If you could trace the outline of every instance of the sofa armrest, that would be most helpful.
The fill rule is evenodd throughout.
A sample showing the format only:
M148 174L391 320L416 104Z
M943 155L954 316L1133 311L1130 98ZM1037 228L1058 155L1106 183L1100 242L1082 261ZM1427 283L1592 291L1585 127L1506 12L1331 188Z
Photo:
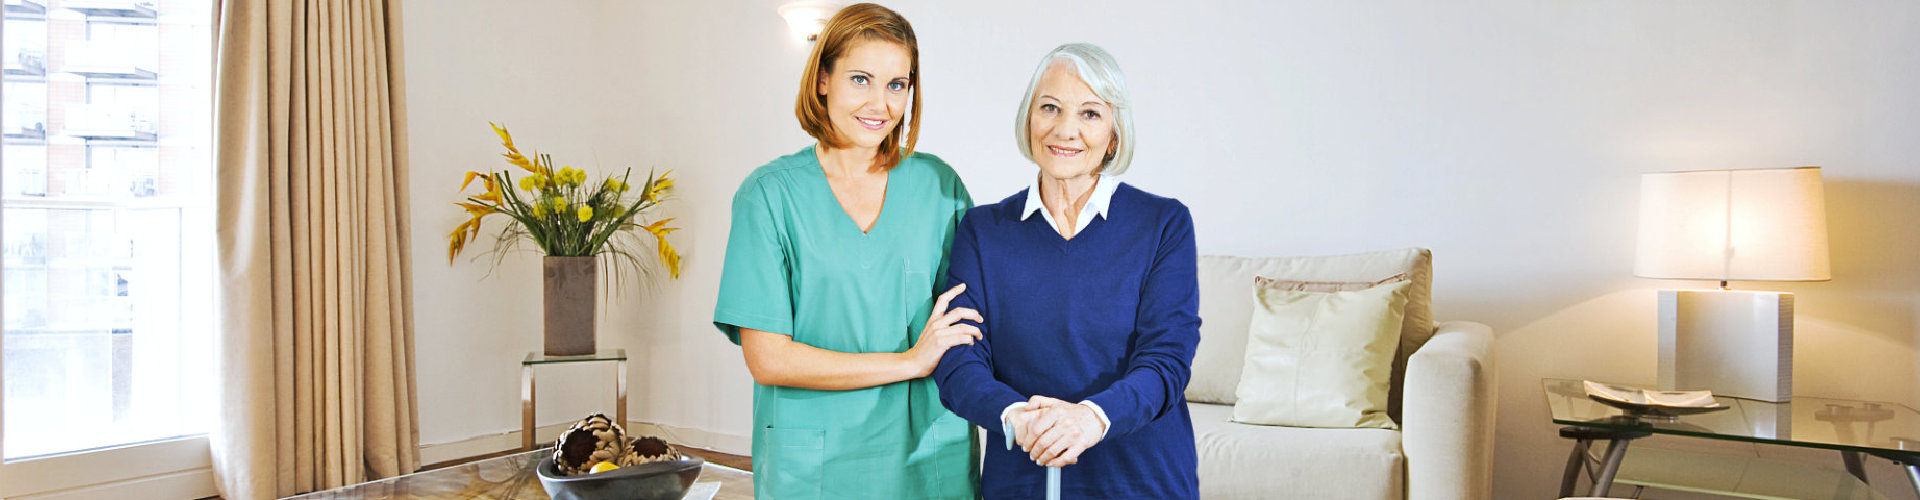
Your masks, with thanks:
M1432 338L1410 356L1404 381L1402 446L1407 460L1408 500L1483 499L1492 497L1492 469L1496 400L1495 368L1491 329L1483 323L1452 321L1440 324Z

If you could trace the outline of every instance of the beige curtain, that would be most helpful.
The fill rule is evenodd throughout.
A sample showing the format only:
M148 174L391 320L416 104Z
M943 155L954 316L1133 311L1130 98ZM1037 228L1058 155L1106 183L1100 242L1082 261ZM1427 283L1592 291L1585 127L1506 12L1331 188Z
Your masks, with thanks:
M222 494L229 499L273 498L412 472L419 466L412 349L406 187L399 6L397 0L224 0L219 10L216 88L218 231L222 308L217 349L221 407L211 443Z

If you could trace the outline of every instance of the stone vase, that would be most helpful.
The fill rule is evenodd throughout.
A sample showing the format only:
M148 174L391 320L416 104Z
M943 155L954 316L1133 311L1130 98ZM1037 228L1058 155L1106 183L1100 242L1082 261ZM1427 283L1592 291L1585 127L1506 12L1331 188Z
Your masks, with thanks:
M595 353L595 317L596 307L597 258L592 256L546 256L543 261L543 281L544 353L548 355L583 355Z

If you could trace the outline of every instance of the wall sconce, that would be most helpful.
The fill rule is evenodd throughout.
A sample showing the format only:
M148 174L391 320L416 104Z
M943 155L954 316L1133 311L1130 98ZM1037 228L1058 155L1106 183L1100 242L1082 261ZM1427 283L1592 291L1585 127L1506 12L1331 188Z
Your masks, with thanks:
M785 3L778 7L777 11L780 16L785 19L791 31L796 35L802 36L810 42L815 41L829 18L842 7L837 2L827 1L794 1Z

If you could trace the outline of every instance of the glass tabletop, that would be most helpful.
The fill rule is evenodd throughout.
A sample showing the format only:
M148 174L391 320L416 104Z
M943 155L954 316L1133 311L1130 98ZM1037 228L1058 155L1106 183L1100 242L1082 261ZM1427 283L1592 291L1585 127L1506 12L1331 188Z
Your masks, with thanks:
M569 363L574 362L607 361L627 361L627 355L622 347L615 349L601 349L592 354L578 355L549 355L539 351L532 351L528 353L521 363L525 365Z
M363 499L425 499L550 500L535 471L542 457L551 454L552 447L471 462L461 465L406 475L292 497L285 500ZM713 500L741 500L753 498L752 473L712 463L706 463L687 498L693 498L704 489L718 487Z
M1631 430L1729 440L1864 452L1890 458L1920 459L1920 413L1906 406L1893 403L1796 396L1791 402L1781 403L1717 396L1716 401L1729 409L1676 417L1670 421L1638 418L1620 410L1588 398L1581 380L1563 379L1544 379L1543 384L1555 424L1607 429Z

